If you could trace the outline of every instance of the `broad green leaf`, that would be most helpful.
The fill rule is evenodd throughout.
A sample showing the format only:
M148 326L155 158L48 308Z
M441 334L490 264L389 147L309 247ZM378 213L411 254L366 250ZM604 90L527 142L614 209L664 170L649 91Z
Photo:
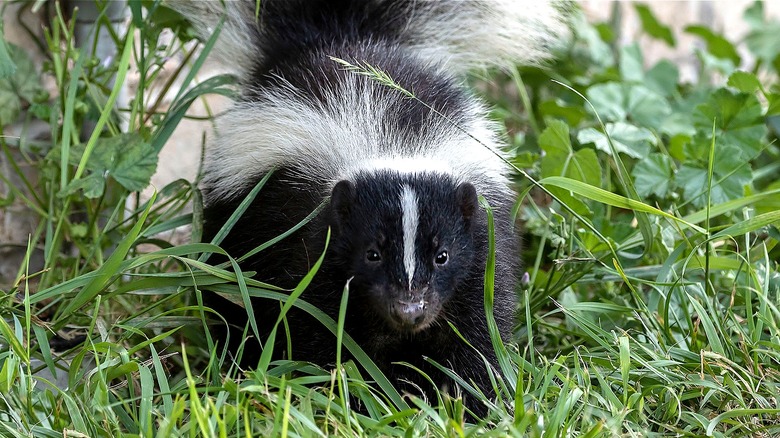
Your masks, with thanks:
M689 164L695 164L704 168L709 158L709 150L711 146L712 138L708 135L699 132L696 136L686 141L682 146L683 156L681 160Z
M706 103L698 105L694 113L694 124L704 132L711 132L714 121L716 128L716 135L718 143L731 144L748 153L748 159L754 158L763 148L762 139L768 132L762 118L762 108L756 96L750 93L733 92L725 88L721 88L711 95Z
M139 191L147 187L156 169L158 156L155 150L137 134L124 134L116 138L116 157L109 169L109 175L111 176L125 188L131 191Z
M565 119L570 126L576 126L587 116L587 112L580 106L571 105L560 99L543 101L539 106L539 114L545 118L552 118Z
M762 114L760 104L755 96L749 93L733 92L724 88L720 88L710 95L710 97L705 104L698 105L696 109L700 118L695 121L702 127L711 127L714 119L717 123L717 126L724 128L733 127L738 128L760 124L760 118Z
M707 51L718 58L724 58L732 61L735 65L739 65L741 60L734 45L721 35L716 33L711 29L705 26L693 25L685 28L685 32L694 35L701 37L707 44Z
M684 98L677 98L669 101L672 111L672 115L666 119L663 125L659 130L660 133L666 134L671 137L679 136L694 137L699 131L693 121L693 114L697 106L709 98L709 90L700 90L700 91L684 94ZM706 132L711 134L712 126L711 121Z
M780 136L780 114L776 114L774 115L766 118L766 123L772 130L773 133L774 131L775 136Z
M0 26L0 80L13 76L15 73L17 68L15 63L10 55L8 46L3 34L3 28L1 23Z
M667 146L670 156L675 159L680 161L684 161L686 156L685 153L685 149L686 145L690 143L692 139L688 136L683 134L678 134L671 137Z
M589 184L597 186L601 184L601 168L595 151L591 149L581 149L573 154L571 158L570 163L565 176L585 182Z
M588 101L592 104L600 118L605 121L624 121L627 116L627 111L624 104L625 100L625 93L623 84L612 82L601 84L597 84L587 89L586 96Z
M736 63L729 58L719 57L703 50L695 49L695 53L698 58L702 66L701 70L707 73L715 72L725 76L728 76L733 73L740 64ZM708 87L702 87L702 89L712 92L712 89Z
M639 82L643 81L644 75L643 59L640 47L637 43L635 43L621 48L619 68L622 79L628 82Z
M767 117L770 119L774 116L780 115L780 93L770 93L766 96L768 101L768 107L766 113ZM778 129L775 127L772 128L777 134ZM769 123L772 120L768 120Z
M759 1L755 1L752 5L745 9L743 16L744 21L753 29L760 28L765 22L764 10L763 6L763 2Z
M10 79L16 93L28 103L32 103L37 95L42 89L41 79L32 60L25 50L17 46L12 46L11 54L16 62L17 68L15 73Z
M640 84L630 84L610 82L593 86L588 89L587 94L588 99L599 116L603 121L620 122L630 120L641 126L645 126L656 129L662 128L665 121L671 113L671 108L667 100L660 94Z
M0 81L0 125L6 125L14 122L18 116L21 109L23 101L30 103L33 102L35 96L41 89L41 84L39 76L32 61L27 53L22 49L14 45L8 45L8 60L15 64L12 74L5 75ZM0 46L5 47L5 42L0 40ZM2 65L2 59L0 59L0 65Z
M592 216L592 211L583 201L572 195L572 193L558 187L548 187L547 189L562 202L578 214L584 216Z
M711 198L712 204L720 204L744 196L744 187L752 181L752 172L749 164L741 159L742 155L739 149L733 146L716 146L715 159L713 166L713 180ZM706 202L706 194L708 189L707 176L707 169L703 167L695 167L687 164L682 166L675 177L676 184L683 189L685 199L690 199L696 207L703 207Z
M101 138L97 140L96 146L85 165L86 170L100 172L104 172L111 167L112 162L115 158L116 149L112 142L116 137L111 137L107 138ZM85 144L81 143L70 146L68 157L68 164L74 165L78 165L80 162L85 150ZM58 149L53 149L50 158L58 161L61 153Z
M556 176L563 176L597 186L601 184L601 170L598 160L594 151L590 149L584 149L574 152L571 145L568 126L563 122L556 120L550 120L547 127L539 137L539 144L545 154L541 162L541 177ZM590 210L578 199L572 196L566 191L556 188L551 188L554 194L580 214L590 215Z
M632 172L636 189L639 195L643 197L653 194L658 197L663 198L668 194L673 178L673 162L669 156L658 153L652 153L646 158L638 162Z
M539 162L540 158L540 154L531 152L521 152L511 158L511 163L519 168L531 168Z
M665 123L672 111L670 104L663 96L652 90L643 86L635 85L628 88L627 101L627 109L629 118L639 126L659 130L663 128Z
M746 174L740 174L740 172L746 169L750 172L751 166L749 163L749 157L744 150L734 145L718 143L716 138L714 155L713 170L714 174L719 177L726 177L732 175L742 175L745 179L745 185L752 180L752 175Z
M763 21L759 24L755 24L752 29L745 37L745 43L750 51L759 59L766 63L771 63L780 53L780 38L777 37L780 35L780 22L774 20L766 22Z
M122 89L122 85L128 72L133 51L133 41L130 39L126 39L120 56L116 74L116 80L112 88L108 98L101 110L100 115L88 140L85 147L84 152L73 176L73 179L80 179L86 169L86 165L98 142L104 127L108 120L114 112L114 106L119 95ZM128 29L129 33L133 29ZM80 60L85 58L79 58Z
M540 148L545 152L545 157L551 157L557 160L566 160L573 152L570 139L569 128L566 124L558 120L548 120L546 129L540 135L538 140Z
M103 175L99 173L91 173L86 176L76 180L72 180L65 188L58 193L58 197L65 197L79 191L83 191L84 196L91 199L98 198L103 194L105 187L105 179Z
M703 207L706 203L706 195L708 187L707 180L707 170L703 168L693 167L683 165L678 172L676 178L676 184L683 189L683 196L688 199L697 207ZM711 197L711 203L722 203L743 195L743 185L736 180L727 180L720 183L713 182Z
M147 16L144 15L139 12L138 14L134 13L133 16L134 20L160 27L163 26L171 28L178 31L181 27L190 25L189 24L180 13L165 4L156 4L151 15Z
M613 66L615 62L612 48L595 28L586 22L584 15L575 16L572 24L572 28L577 30L578 37L583 40L589 60L594 64L603 67L608 67Z
M609 146L607 135L610 137L617 152L626 154L631 157L641 159L647 156L656 142L656 137L647 129L638 127L627 123L619 122L606 124L607 134L601 132L593 128L590 128L580 131L578 135L578 141L582 144L593 143L597 149L611 155L611 150Z
M540 167L541 169L542 177L549 176L566 176L566 169L568 168L569 160L573 153L569 136L569 127L564 123L559 120L550 120L545 129L539 136L539 145L544 153ZM591 215L587 205L573 196L568 192L557 187L548 188L551 193L579 214L584 215Z
M93 198L102 195L105 178L109 175L129 191L139 191L147 187L156 169L158 157L156 152L152 148L138 133L123 133L113 137L98 139L93 150L85 164L85 168L89 171L88 175L77 180L71 181L63 193L70 194L78 190L84 190L87 197ZM69 163L76 166L81 162L85 149L84 143L71 147L69 158ZM51 158L56 160L60 150L54 149Z
M676 92L679 81L679 70L675 64L667 60L662 60L656 64L649 70L645 73L644 85L648 88L666 97L672 96Z
M758 79L754 74L744 71L734 71L729 78L727 83L728 85L737 89L742 92L752 93L760 89L761 85Z
M638 14L644 31L649 35L665 42L670 46L674 47L676 43L673 35L671 29L667 26L659 22L653 14L649 7L638 2L634 7Z

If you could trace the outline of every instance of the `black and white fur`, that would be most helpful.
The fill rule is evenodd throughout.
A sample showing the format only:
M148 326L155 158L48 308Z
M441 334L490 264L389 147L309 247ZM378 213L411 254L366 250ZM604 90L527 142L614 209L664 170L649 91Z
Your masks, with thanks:
M209 147L203 184L206 208L205 237L213 236L252 187L270 170L276 171L222 245L235 258L292 227L330 196L330 203L314 221L283 241L247 260L242 269L256 271L258 279L286 288L294 288L323 250L328 227L333 233L324 265L302 297L336 319L344 285L351 278L346 329L390 377L413 392L416 384L431 394L417 371L393 362L408 362L430 374L440 385L448 382L425 358L449 367L487 393L491 392L484 362L448 325L450 321L495 367L496 361L488 334L483 301L483 286L488 237L485 211L478 206L477 194L483 195L495 211L497 250L495 313L502 336L509 338L515 307L514 291L519 249L509 215L514 200L504 163L496 154L502 145L482 103L463 88L464 74L477 67L539 62L565 30L559 8L549 3L507 0L471 1L375 0L263 0L255 16L255 1L172 2L206 34L225 16L217 53L241 77L242 95L231 110L219 118L217 136ZM326 366L335 360L335 338L302 311L289 314L293 359L309 360ZM432 109L373 79L345 69L331 57L378 68ZM278 314L278 303L258 300L252 303L262 330L269 331ZM231 337L236 342L245 322L243 310L222 299L209 301L239 328ZM258 344L250 343L244 351L244 364L255 364L260 353Z

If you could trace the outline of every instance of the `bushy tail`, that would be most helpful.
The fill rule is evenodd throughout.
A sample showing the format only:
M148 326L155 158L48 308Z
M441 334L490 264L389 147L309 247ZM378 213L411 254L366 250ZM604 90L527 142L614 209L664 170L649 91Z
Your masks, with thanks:
M491 66L506 67L517 64L536 64L548 58L552 47L564 39L568 31L565 5L556 1L485 0L261 0L259 4L252 0L199 1L169 0L168 4L191 20L203 38L208 38L223 19L219 42L213 53L228 66L235 66L238 74L243 75L276 52L283 52L322 38L341 39L385 39L405 47L425 61L442 67L455 74L464 74L473 69Z
M219 31L218 40L210 55L226 66L235 69L236 73L245 73L262 52L262 42L260 29L253 17L256 17L251 2L243 1L236 1L208 0L204 1L192 0L166 0L165 4L185 16L191 23L193 27L203 40L209 40L218 29Z
M434 59L452 72L465 73L471 70L491 66L506 68L518 64L537 64L549 58L553 47L560 44L566 37L568 30L565 18L567 12L561 2L508 0L476 0L472 1L423 1L411 2L409 8L410 14L401 42L425 59Z

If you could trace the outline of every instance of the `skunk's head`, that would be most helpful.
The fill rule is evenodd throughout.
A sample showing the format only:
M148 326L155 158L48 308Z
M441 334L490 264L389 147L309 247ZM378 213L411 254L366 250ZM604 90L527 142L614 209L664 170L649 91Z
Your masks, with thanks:
M332 243L334 262L343 278L351 278L351 296L365 303L391 327L401 332L415 333L425 329L443 318L443 308L471 274L477 251L474 231L479 209L475 187L469 183L457 183L448 175L427 173L406 175L388 171L361 174L352 181L340 181L333 189L331 199L331 219L334 235Z

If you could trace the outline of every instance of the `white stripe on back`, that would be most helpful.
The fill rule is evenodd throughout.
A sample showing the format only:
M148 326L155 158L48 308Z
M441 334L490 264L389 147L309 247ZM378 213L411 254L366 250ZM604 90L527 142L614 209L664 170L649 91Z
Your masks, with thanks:
M403 185L400 197L402 216L402 228L404 249L403 252L403 261L408 280L409 290L411 290L415 269L416 260L415 245L418 223L419 223L418 200L415 192L407 185Z

